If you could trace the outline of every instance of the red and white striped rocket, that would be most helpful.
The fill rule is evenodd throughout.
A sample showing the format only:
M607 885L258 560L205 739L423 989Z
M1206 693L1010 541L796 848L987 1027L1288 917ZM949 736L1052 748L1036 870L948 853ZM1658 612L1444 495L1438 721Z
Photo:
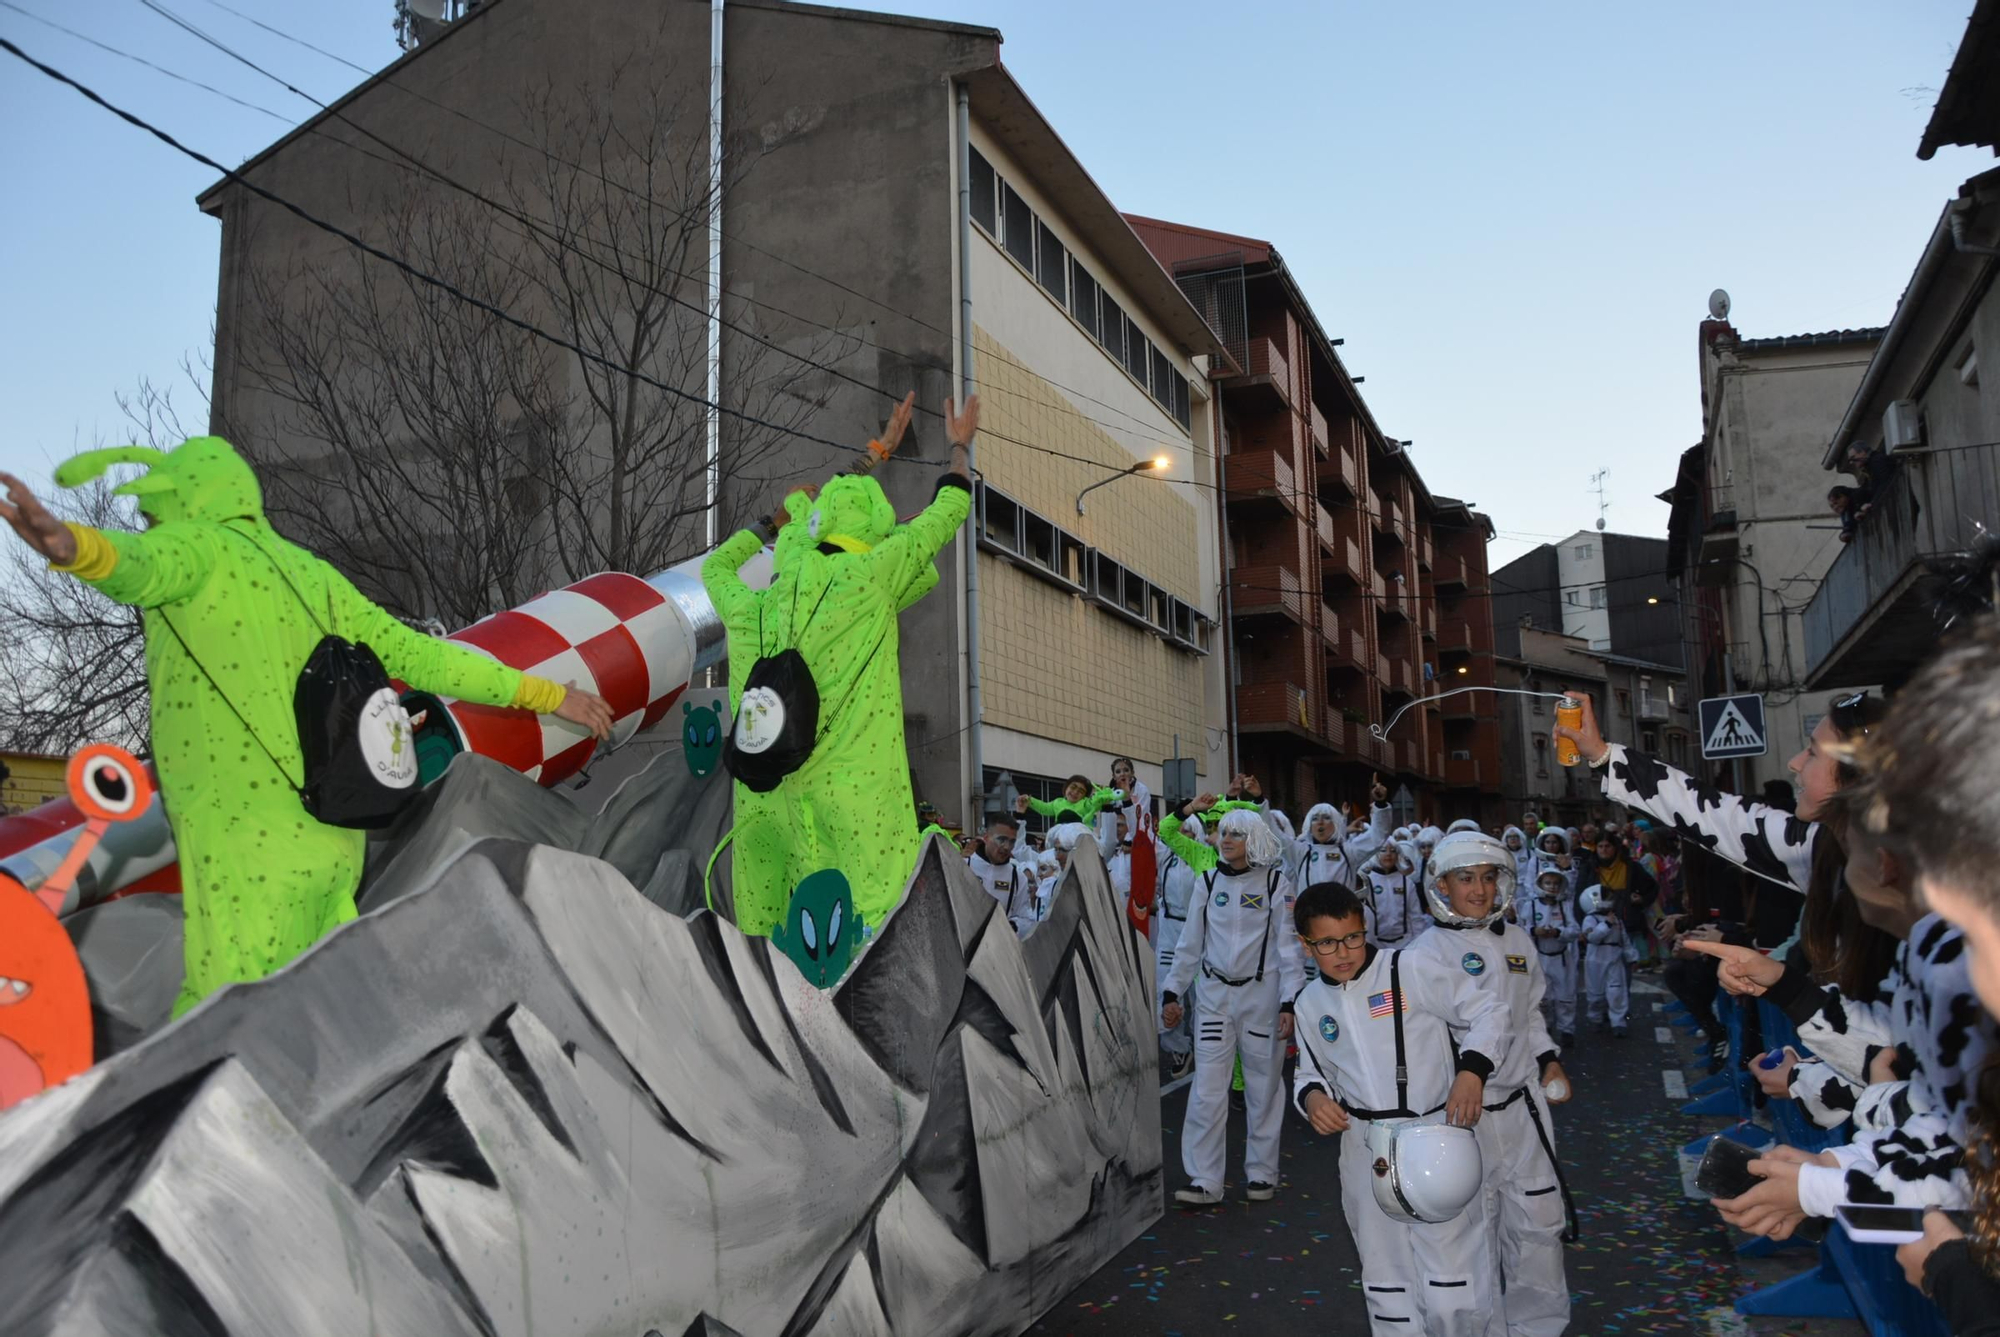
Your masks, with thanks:
M621 573L601 573L454 632L449 639L536 676L590 690L608 699L617 715L612 742L619 745L664 719L696 674L726 660L726 634L701 582L700 557L644 579ZM569 779L590 762L596 744L584 730L563 720L446 698L444 705L464 749L494 758L548 787ZM172 837L160 803L144 816L109 833L71 892L64 914L127 890L178 888ZM32 890L63 858L79 833L83 817L64 799L0 822L0 871ZM741 575L755 589L770 583L770 552L768 548L745 566Z

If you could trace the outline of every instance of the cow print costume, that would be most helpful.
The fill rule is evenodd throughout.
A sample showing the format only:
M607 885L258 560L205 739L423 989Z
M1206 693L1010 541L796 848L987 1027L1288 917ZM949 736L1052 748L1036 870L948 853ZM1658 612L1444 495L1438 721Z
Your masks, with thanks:
M1814 1120L1831 1127L1833 1112L1850 1103L1856 1131L1851 1143L1829 1149L1838 1167L1804 1165L1798 1178L1801 1207L1812 1215L1829 1216L1838 1201L1962 1207L1969 1200L1962 1163L1969 1133L1971 1083L1987 1053L2000 1037L1971 990L1962 936L1933 914L1915 924L1890 973L1888 1002L1844 998L1836 989L1815 987L1795 964L1768 996L1790 1014L1820 1064L1801 1064L1792 1077L1795 1094L1803 1084L1819 1106ZM1605 783L1606 798L1649 813L1677 835L1766 879L1806 892L1818 825L1703 783L1645 754L1612 744ZM1869 1085L1867 1071L1877 1055L1893 1046L1895 1080Z

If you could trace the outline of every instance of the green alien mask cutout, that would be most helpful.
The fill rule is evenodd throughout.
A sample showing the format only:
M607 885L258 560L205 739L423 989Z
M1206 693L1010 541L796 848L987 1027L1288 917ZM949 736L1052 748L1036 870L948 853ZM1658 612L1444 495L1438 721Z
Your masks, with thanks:
M683 701L684 722L682 738L686 763L691 773L698 778L708 776L716 769L722 750L724 722L720 700L708 705L698 706L691 702Z
M771 940L792 960L807 980L824 989L837 984L846 972L859 941L861 927L855 916L851 886L843 872L828 868L809 875L795 890L783 921L772 931Z

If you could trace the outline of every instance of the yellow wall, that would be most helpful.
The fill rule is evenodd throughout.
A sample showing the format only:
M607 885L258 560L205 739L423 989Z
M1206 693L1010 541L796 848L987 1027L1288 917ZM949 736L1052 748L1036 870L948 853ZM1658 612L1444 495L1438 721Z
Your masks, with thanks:
M1183 755L1191 755L1202 732L1204 658L1179 649L1076 595L1028 574L999 556L981 553L981 661L985 718L995 725L1108 753L1155 759L1169 755L1178 732ZM976 332L981 399L980 473L991 485L1170 593L1200 608L1199 546L1194 507L1171 486L1142 478L1123 479L1090 494L1085 516L1075 514L1077 492L1134 462L1132 453L1079 413L1079 406L1019 364L1027 360ZM1099 463L1078 463L998 439L1002 435Z
M12 813L23 812L66 794L65 775L68 758L9 752L0 752L0 762L4 762L11 772L9 779L0 786L0 809Z

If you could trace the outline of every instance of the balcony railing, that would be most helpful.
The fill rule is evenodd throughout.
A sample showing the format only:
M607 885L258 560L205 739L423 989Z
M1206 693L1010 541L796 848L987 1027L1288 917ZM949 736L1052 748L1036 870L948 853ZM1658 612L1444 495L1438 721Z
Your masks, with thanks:
M1643 722L1666 722L1670 717L1670 707L1665 697L1642 692L1638 699L1638 717Z
M1323 484L1332 483L1351 498L1357 495L1359 485L1357 464L1351 444L1344 441L1332 448L1320 465L1320 477Z
M1276 497L1296 512L1298 505L1296 473L1290 460L1275 449L1250 449L1230 452L1225 459L1228 495L1233 501L1255 497Z
M1340 629L1337 611L1330 605L1322 602L1320 612L1322 636L1328 646L1338 652L1344 644Z
M1243 376L1229 379L1229 385L1266 388L1288 407L1294 403L1294 385L1288 360L1277 342L1269 337L1258 337L1248 340Z
M1314 449L1322 456L1328 455L1330 442L1326 418L1316 405L1308 405L1308 411L1310 438Z
M1237 714L1241 725L1290 726L1308 730L1312 728L1309 696L1300 688L1289 682L1246 683L1237 689Z
M1231 569L1231 588L1234 612L1238 614L1281 613L1300 623L1304 622L1304 592L1297 574L1289 568L1279 564L1240 565Z
M1362 580L1363 572L1360 549L1353 539L1336 534L1330 549L1332 555L1325 559L1324 568L1326 576L1348 583L1358 583Z
M1331 551L1336 548L1338 541L1333 518L1324 505L1314 502L1313 508L1316 532L1316 536L1323 549Z
M1938 562L1977 544L1984 530L2000 529L2000 446L1987 445L1957 449L1896 453L1897 468L1843 550L1828 569L1803 618L1809 688L1855 687L1899 679L1929 653L1936 639L1934 608L1943 582L1933 571Z

